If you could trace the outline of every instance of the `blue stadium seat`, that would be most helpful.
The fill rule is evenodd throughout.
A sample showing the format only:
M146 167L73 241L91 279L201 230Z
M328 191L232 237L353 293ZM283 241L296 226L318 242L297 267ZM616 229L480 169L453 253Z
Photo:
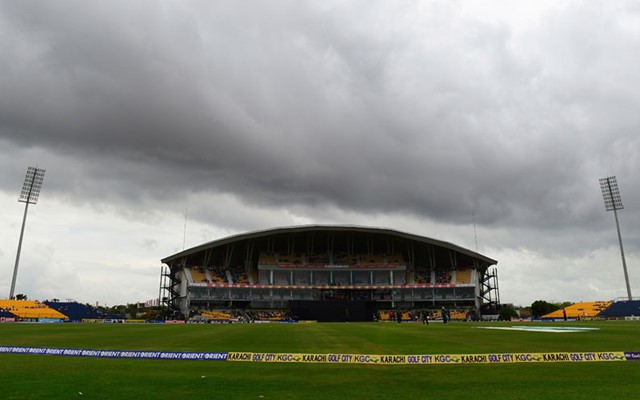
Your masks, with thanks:
M636 300L637 301L619 301L615 303L607 309L598 315L604 318L613 317L636 316L640 316L640 301Z
M109 313L103 311L93 307L75 302L45 302L48 306L69 317L70 321L75 322L73 321L79 322L83 319L118 319L122 317Z

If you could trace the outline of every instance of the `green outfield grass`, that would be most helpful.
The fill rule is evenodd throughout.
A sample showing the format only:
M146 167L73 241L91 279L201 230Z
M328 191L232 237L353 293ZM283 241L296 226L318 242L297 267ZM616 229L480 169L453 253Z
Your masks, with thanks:
M427 398L448 399L636 399L640 391L640 362L464 365L384 365L246 363L241 362L101 359L32 355L0 354L0 380L3 399L66 399L70 398L117 399L415 399ZM421 325L385 323L185 325L0 324L0 345L128 350L188 351L222 351L373 354L471 354L529 352L640 351L640 322L582 322L552 325L565 326L597 327L598 331L560 334L476 329L490 324L461 323ZM492 325L508 326L522 323Z

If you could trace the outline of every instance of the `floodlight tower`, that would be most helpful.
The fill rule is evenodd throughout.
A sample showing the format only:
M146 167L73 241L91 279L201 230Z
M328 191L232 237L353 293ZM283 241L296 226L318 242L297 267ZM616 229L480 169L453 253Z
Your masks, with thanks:
M600 178L599 180L605 205L606 211L613 211L616 224L623 267L628 297L628 301L632 301L632 297L629 280L620 230L617 213L617 210L623 209L620 192L618 186L616 176L609 176L611 177Z
M25 207L21 230L18 246L14 269L9 298L14 300L14 293L20 256L26 221L28 208L29 204L36 204L38 200L44 177L45 169L29 166L25 178L22 190L18 202L25 202Z

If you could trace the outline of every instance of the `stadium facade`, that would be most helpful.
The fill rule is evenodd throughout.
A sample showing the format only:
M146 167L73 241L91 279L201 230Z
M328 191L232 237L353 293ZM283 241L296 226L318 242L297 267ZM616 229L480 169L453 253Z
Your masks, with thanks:
M162 259L160 297L165 305L186 317L194 310L223 308L288 309L296 305L328 305L366 303L369 310L412 309L432 309L442 307L466 308L488 313L500 302L495 265L498 261L448 242L389 229L354 226L336 226L314 225L271 229L236 235L199 245Z

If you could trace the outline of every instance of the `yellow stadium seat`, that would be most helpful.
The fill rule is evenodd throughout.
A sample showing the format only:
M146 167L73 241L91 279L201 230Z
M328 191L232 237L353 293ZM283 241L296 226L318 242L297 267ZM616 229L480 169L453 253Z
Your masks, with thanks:
M49 307L45 304L30 300L0 300L0 308L4 309L21 318L53 318L68 319L67 316Z

